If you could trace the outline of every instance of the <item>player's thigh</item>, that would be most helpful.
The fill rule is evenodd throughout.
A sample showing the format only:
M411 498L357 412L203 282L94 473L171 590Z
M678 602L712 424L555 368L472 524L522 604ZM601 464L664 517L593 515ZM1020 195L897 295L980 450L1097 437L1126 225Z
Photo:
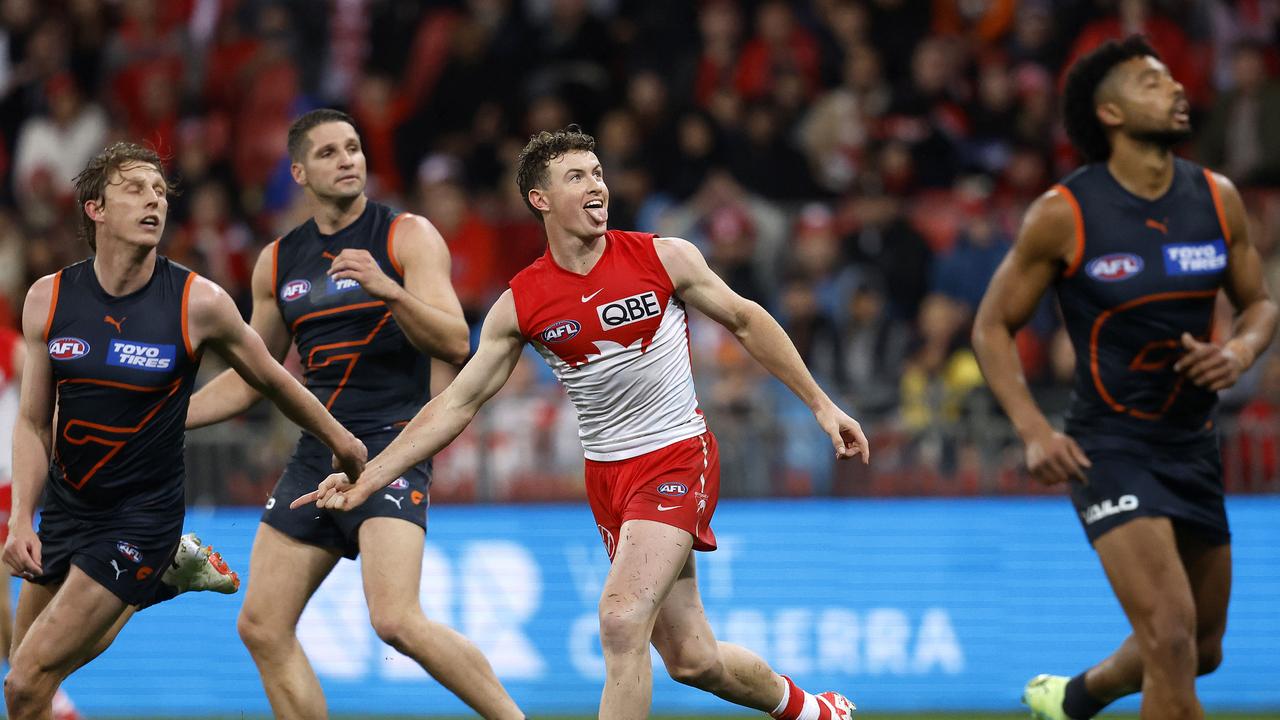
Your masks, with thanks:
M58 590L62 585L62 581L40 584L24 580L20 586L17 607L14 619L13 635L9 649L10 657L22 641L32 624L40 614L49 604Z
M310 545L288 536L266 523L259 523L251 553L249 579L241 612L242 620L286 631L292 631L309 599L341 557L336 550Z
M1137 517L1110 530L1095 540L1094 546L1114 591L1139 637L1193 629L1195 621L1195 605L1190 583L1179 552L1172 522L1166 517Z
M697 581L696 562L696 553L691 553L659 610L652 634L652 643L668 664L694 656L699 657L716 652L717 642L706 616Z
M81 663L84 658L89 657L98 643L129 607L111 591L87 575L80 567L73 565L61 587L37 615L14 653L12 660L14 667L50 671L64 676Z
M688 531L669 525L649 520L636 519L625 521L621 527L616 553L604 586L600 607L602 621L613 614L629 615L638 611L650 619L655 618L686 565L692 551L693 537Z
M371 617L377 626L383 617L395 617L406 611L420 611L419 600L425 532L422 527L404 519L387 517L372 517L361 523L358 532L364 590Z
M1232 557L1230 544L1211 542L1191 532L1178 532L1178 546L1189 581L1196 608L1197 637L1203 640L1220 640L1225 632L1232 584Z

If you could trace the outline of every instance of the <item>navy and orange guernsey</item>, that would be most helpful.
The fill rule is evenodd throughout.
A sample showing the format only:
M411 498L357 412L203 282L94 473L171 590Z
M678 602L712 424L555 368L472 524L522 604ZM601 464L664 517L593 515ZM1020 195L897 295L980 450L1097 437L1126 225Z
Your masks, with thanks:
M1180 444L1211 438L1216 394L1198 387L1172 369L1184 352L1180 337L1185 331L1203 342L1211 336L1216 294L1224 281L1231 238L1216 185L1208 170L1181 159L1175 161L1174 178L1166 194L1155 200L1142 199L1123 189L1103 163L1084 166L1055 187L1071 205L1075 214L1076 244L1072 262L1058 280L1057 291L1067 329L1077 355L1072 403L1067 418L1067 433L1092 438L1106 445L1134 439L1145 443Z
M55 275L53 293L45 334L57 396L56 424L48 488L51 501L81 520L114 519L132 511L181 513L184 507L184 425L199 360L186 329L187 303L195 273L159 255L150 280L141 289L124 296L110 296L95 275L92 258L64 268Z
M371 200L359 218L335 234L323 235L312 218L275 242L273 270L276 301L286 325L294 337L304 371L305 384L343 426L358 435L410 420L429 398L429 360L411 344L393 318L387 304L368 295L354 279L333 280L326 274L334 258L344 249L366 249L386 274L403 285L403 272L394 255L395 226L407 216Z

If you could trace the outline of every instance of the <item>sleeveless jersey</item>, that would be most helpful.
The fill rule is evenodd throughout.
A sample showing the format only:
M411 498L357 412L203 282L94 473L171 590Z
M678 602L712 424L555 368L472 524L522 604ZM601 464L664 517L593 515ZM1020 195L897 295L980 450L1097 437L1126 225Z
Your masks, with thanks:
M45 335L57 396L55 432L47 499L81 519L111 519L126 511L181 511L184 506L184 423L199 361L186 329L188 295L197 274L159 255L150 280L141 289L120 297L111 296L99 285L91 258L65 268L55 275L51 305Z
M558 267L549 250L510 281L521 334L534 346L565 387L578 415L580 437L588 460L613 461L638 456L705 432L707 427L698 407L691 371L687 320L683 304L674 294L673 284L654 247L654 235L608 230L603 255L585 276Z
M1072 402L1066 428L1071 435L1177 444L1210 438L1216 394L1200 388L1174 371L1172 366L1184 353L1180 337L1184 331L1202 341L1210 338L1216 295L1224 280L1230 236L1218 191L1208 170L1178 158L1171 187L1157 200L1142 199L1122 188L1104 164L1085 165L1056 187L1074 208L1077 229L1075 257L1056 284L1066 327L1077 355Z
M334 280L326 274L334 257L347 248L367 250L386 274L403 285L403 272L394 255L395 225L407 216L371 200L357 221L331 235L323 235L312 218L274 243L274 283L277 306L296 343L304 371L305 384L343 426L358 435L410 420L429 398L429 360L411 344L392 317L385 303L368 295L354 279Z

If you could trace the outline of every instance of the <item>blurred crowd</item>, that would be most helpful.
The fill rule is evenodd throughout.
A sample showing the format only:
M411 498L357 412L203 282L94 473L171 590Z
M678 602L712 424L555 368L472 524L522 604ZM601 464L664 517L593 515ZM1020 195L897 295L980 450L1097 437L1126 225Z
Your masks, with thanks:
M95 152L114 138L150 143L166 155L181 193L172 200L163 252L222 284L248 310L250 270L262 246L307 217L288 171L284 134L294 116L318 106L344 107L357 119L369 163L371 196L430 218L451 246L454 284L474 327L513 273L543 252L541 229L522 204L513 177L515 155L531 133L576 122L595 135L611 193L610 226L684 237L696 243L731 286L778 316L818 378L869 426L889 458L866 488L968 491L986 482L1013 449L967 344L971 316L1028 203L1077 162L1057 119L1058 90L1069 61L1107 39L1144 32L1188 91L1198 132L1181 152L1230 175L1245 192L1252 232L1274 280L1280 273L1280 84L1280 0L66 0L0 0L0 316L11 318L31 280L88 254L75 237L71 179ZM844 492L855 483L831 469L830 450L792 398L766 378L726 334L697 321L694 360L704 406L726 443L726 476L741 494ZM572 419L545 371L531 363L504 396L515 422L491 422L478 463L458 460L456 471L505 478L498 492L459 484L458 497L545 497L547 467L575 477ZM1047 301L1019 342L1029 380L1051 413L1064 409L1073 358L1053 304ZM1273 423L1280 414L1280 361L1268 358L1226 402L1233 416ZM1275 447L1249 453L1252 474L1276 477Z

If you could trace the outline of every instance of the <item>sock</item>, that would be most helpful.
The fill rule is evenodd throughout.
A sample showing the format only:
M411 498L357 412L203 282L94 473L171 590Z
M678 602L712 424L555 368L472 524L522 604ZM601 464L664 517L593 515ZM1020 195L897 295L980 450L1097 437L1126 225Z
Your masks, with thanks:
M1065 688L1063 703L1063 710L1067 716L1075 720L1089 720L1103 710L1109 703L1098 700L1088 693L1085 683L1085 671L1070 679Z
M788 676L781 675L786 684L783 697L779 705L770 714L777 720L833 720L834 715L830 706L825 702L799 688Z

